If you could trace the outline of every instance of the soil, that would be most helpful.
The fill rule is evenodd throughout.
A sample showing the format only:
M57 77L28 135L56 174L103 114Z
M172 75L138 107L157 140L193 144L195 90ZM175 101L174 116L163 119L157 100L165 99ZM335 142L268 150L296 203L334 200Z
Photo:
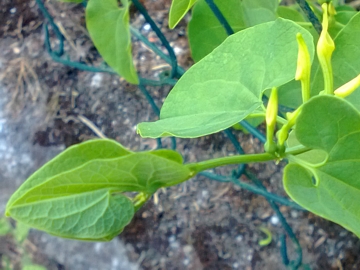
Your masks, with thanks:
M14 191L31 173L68 146L96 137L96 132L116 140L133 151L156 149L156 141L139 137L134 130L137 123L157 119L146 99L136 87L128 84L115 75L87 72L66 66L52 60L44 47L43 17L34 1L3 0L0 4L0 159L0 213L4 213L6 201ZM240 269L285 269L280 252L280 237L285 233L277 217L265 199L231 184L212 181L203 176L199 176L181 185L162 190L138 212L132 222L119 237L108 243L91 243L59 239L31 229L26 244L19 244L9 235L0 237L0 269L4 268L4 257L10 258L13 269L20 269L23 255L27 254L33 262L44 266L48 269L166 269L213 270ZM312 269L360 269L360 243L357 237L337 225L306 212L280 205L280 209L298 238L303 249L303 262ZM83 8L79 5L50 1L45 4L56 22L66 32L65 53L70 60L95 65L103 64L85 31ZM186 163L237 153L224 134L220 133L196 139L179 139L177 150L182 153ZM170 0L148 1L145 5L174 48L181 66L188 68L192 63L186 37L186 17L175 30L169 30L166 26ZM168 66L146 47L134 39L133 51L137 68L143 77L156 80L160 72L170 70ZM259 178L268 190L285 197L281 181L283 164L266 163L250 165L248 169ZM257 139L240 131L233 131L246 153L257 153L264 150ZM132 10L131 23L153 42L160 45L160 41L137 12ZM147 87L156 102L160 107L171 87ZM260 246L259 241L265 237L260 228L266 228L271 231L273 240L268 246ZM234 166L215 169L218 174L229 175ZM295 259L296 255L292 242L287 238L290 259ZM163 139L163 146L170 146L170 139ZM57 45L55 36L51 35L52 45ZM250 182L243 175L241 181ZM89 122L98 128L90 127Z

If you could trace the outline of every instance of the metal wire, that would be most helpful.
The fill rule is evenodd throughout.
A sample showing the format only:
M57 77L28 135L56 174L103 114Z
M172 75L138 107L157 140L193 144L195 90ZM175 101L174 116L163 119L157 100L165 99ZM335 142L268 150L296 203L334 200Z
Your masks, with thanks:
M306 16L309 20L317 32L319 34L320 34L322 30L322 26L319 20L310 7L306 0L295 0L303 11Z

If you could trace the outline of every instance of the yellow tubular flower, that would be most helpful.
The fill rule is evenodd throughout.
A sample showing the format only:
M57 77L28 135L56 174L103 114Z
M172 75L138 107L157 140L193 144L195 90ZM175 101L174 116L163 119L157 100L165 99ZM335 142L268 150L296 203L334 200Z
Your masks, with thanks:
M306 44L300 32L299 34L298 32L297 36L296 36L299 48L298 53L297 68L295 78L295 80L300 80L301 82L303 103L310 99L310 81L311 65L311 61L309 52Z
M360 87L360 75L359 75L347 83L343 85L334 91L334 94L339 97L344 98L351 94L353 92L359 87Z
M266 133L267 141L265 145L265 151L271 153L275 153L276 149L276 145L273 140L275 128L276 126L276 122L278 111L278 92L276 87L273 87L270 96L268 104L266 111L266 124L267 128Z
M322 26L323 28L318 41L317 46L317 53L318 57L322 70L324 78L324 89L326 94L333 94L333 76L331 62L331 57L333 52L335 48L335 45L333 41L328 32L328 4L324 3L322 6L323 12L323 17Z

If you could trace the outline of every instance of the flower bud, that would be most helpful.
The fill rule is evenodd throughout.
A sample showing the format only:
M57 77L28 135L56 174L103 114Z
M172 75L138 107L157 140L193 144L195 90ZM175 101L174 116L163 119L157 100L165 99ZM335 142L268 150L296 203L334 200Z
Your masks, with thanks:
M343 85L334 91L334 94L339 97L344 98L346 97L356 90L360 85L360 75L359 75L347 83Z
M302 96L303 102L306 102L310 97L310 81L311 65L311 61L309 52L306 44L300 32L299 34L298 32L297 36L296 36L299 48L298 53L297 68L295 78L295 80L299 80L301 81L302 91Z
M270 153L275 153L276 149L276 146L273 140L277 117L278 111L278 92L276 87L273 87L270 96L266 111L266 124L267 128L266 132L267 140L265 146L265 150Z
M328 4L324 3L322 6L323 12L323 17L322 26L323 28L318 41L317 46L317 54L324 78L324 88L326 94L333 94L333 77L331 61L331 57L333 52L335 48L335 45L333 41L328 32Z

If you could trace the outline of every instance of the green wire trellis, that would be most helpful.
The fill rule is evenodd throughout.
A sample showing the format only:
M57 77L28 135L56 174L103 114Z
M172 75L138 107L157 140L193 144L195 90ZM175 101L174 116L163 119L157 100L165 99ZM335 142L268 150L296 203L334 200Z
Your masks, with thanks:
M233 171L232 175L226 177L206 171L199 174L212 180L220 182L229 182L253 193L265 197L278 217L280 222L286 233L280 236L280 253L282 257L283 263L291 269L298 269L302 264L302 249L295 234L279 209L278 203L300 210L305 210L297 204L285 198L272 193L268 192L259 179L246 169L246 164L240 164L237 170ZM170 76L159 80L152 80L140 77L139 89L145 97L151 106L152 109L159 117L160 111L154 100L146 88L146 86L151 86L174 85L176 82L185 72L183 68L179 66L173 49L159 28L149 15L144 6L137 0L132 0L133 4L149 24L167 51L168 55L163 52L159 47L150 41L136 29L130 26L130 30L132 35L149 47L155 53L171 66L171 71ZM113 74L118 74L107 66L95 67L79 62L75 62L68 60L64 54L64 37L41 0L35 0L41 12L48 22L44 23L45 45L47 51L53 60L68 66L81 70L92 72L103 72ZM212 11L225 30L228 35L235 33L213 0L205 0ZM303 11L318 32L321 31L321 24L305 0L296 0ZM266 142L265 136L257 129L244 120L239 123L262 143ZM239 142L230 129L223 131L234 146L236 150L239 154L245 154ZM290 238L295 248L297 256L294 260L289 261L286 240L286 235ZM58 48L54 50L50 42L49 26L50 25L55 35L59 42ZM239 180L241 175L244 175L255 184L249 184ZM171 148L176 150L176 139L171 137ZM160 138L157 140L158 148L162 148L162 143ZM86 6L86 1L84 0L82 5ZM288 107L283 109L288 112Z

